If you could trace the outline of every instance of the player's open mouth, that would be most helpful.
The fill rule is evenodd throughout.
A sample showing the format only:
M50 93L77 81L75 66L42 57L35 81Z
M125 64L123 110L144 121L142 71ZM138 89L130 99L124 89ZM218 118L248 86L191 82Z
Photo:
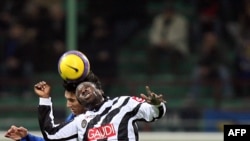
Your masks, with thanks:
M83 97L86 99L87 99L92 95L89 93L83 93Z

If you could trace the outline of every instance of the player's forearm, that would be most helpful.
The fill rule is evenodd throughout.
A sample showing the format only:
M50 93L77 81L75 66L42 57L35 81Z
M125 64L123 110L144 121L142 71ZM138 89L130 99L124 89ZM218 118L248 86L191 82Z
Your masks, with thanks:
M157 111L155 112L158 112L158 116L157 119L162 118L164 115L165 117L166 111L166 104L163 102L162 101L160 105L153 105L156 109Z
M147 103L143 103L140 111L141 111L142 116L146 121L151 122L152 122L161 118L165 116L166 112L166 107L165 103L161 102L161 104L157 105L152 105Z

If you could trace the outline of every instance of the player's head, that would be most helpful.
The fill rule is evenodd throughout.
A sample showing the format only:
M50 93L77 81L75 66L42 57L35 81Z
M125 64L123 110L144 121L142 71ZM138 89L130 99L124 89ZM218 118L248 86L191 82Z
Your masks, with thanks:
M85 82L88 81L94 83L98 89L102 90L102 85L100 79L91 71L90 71L86 78L84 80L76 81L78 82L65 81L64 79L63 84L63 88L64 86L65 90L75 93L76 89L79 83L80 84L81 82Z
M76 98L81 105L84 105L82 106L90 109L90 108L88 105L87 107L88 103L89 102L85 102L80 99L77 95L76 90L77 92L77 87L83 83L85 82L89 84L89 83L93 84L94 89L94 93L98 94L97 98L102 99L104 98L105 99L109 97L104 96L104 92L102 88L101 82L97 76L96 76L91 70L85 79L81 81L75 82L64 81L63 87L64 85L65 90L67 90L75 94ZM93 100L95 101L93 102L88 101L92 104L89 105L95 105L95 102L98 102L98 99L97 101Z
M103 90L98 88L96 84L90 81L84 81L86 82L82 82L77 86L76 91L76 98L78 99L79 103L83 105L85 107L90 110L92 110L100 106L100 104L107 98L104 95L104 94Z
M67 108L69 108L71 112L75 115L78 115L86 112L86 108L79 103L76 97L75 92L65 90L65 91L64 95L66 100L66 104Z
M75 93L76 87L78 83L72 83L65 81L63 81L63 87L65 88L65 92L64 94L66 101L66 105L74 115L78 115L85 112L86 110L86 108L79 103L76 97Z

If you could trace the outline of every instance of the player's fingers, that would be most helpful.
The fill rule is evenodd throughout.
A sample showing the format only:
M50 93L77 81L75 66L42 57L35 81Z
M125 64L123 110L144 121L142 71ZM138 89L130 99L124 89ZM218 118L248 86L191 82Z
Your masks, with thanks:
M11 133L16 132L12 129L9 129L6 133L6 135L10 135Z
M5 134L4 136L9 136L10 134L9 129Z
M149 100L155 99L156 98L156 94L150 90L150 88L148 86L146 87Z
M33 88L40 89L41 89L41 86L38 84L37 84L33 86L35 87Z
M141 97L147 101L148 102L152 101L151 100L151 97L149 96L147 96L143 94L141 94Z
M17 129L20 130L25 130L26 132L27 129L21 126Z
M4 136L8 138L10 137L10 133L6 133Z
M163 95L161 94L156 95L159 97L163 97Z
M39 83L41 82L38 83L33 86L38 89L41 89L42 87L43 86Z
M152 92L149 87L149 86L144 87L146 88L146 91L149 96Z
M15 132L17 129L17 127L13 125L12 125L10 129L9 128L8 132Z
M161 95L156 95L156 98L161 99L163 98L163 95L159 94Z
M17 126L13 125L12 124L11 128L16 129L17 129Z
M148 97L144 94L140 94L140 96L144 99L148 99Z
M159 100L164 103L167 103L167 101L162 98L164 97L160 97Z
M45 81L41 81L36 84L34 85L37 86L41 86L46 84L46 82Z
M23 137L27 136L28 132L29 131L25 128L23 127L19 127L21 128L18 130L19 135L22 137Z
M160 94L155 94L156 97L162 97L164 95Z
M9 133L13 130L11 128L7 130L7 133Z
M20 127L16 130L19 132L26 132L27 130L27 129L23 127Z
M153 99L149 96L147 96L143 94L141 94L141 96L144 100L145 99L146 102L151 103L151 99Z
M153 93L152 96L153 94L153 98L159 100L161 102L167 103L166 102L164 99L162 94L160 94L158 95Z
M151 95L153 98L157 98L159 96L157 94L153 93L151 93Z

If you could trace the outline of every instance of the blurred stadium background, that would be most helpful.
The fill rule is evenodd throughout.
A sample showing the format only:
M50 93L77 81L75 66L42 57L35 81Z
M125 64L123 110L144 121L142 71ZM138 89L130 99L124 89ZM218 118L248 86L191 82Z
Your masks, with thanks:
M167 100L168 110L167 116L157 122L148 124L140 123L139 126L145 141L151 137L158 138L163 137L165 141L169 139L173 141L182 140L188 141L185 134L189 134L192 140L200 139L209 141L222 139L223 124L246 124L250 122L249 100L250 82L249 75L245 75L244 80L237 76L237 57L239 53L239 37L235 32L240 26L248 32L249 24L242 24L240 18L244 13L245 0L232 1L228 0L154 0L42 0L0 0L0 7L0 74L0 127L1 135L0 140L4 140L2 134L12 125L23 126L39 135L39 129L36 110L38 103L38 99L33 92L33 84L41 80L48 81L52 86L52 95L54 103L55 116L58 121L63 121L68 113L63 94L62 81L57 72L57 62L61 54L66 50L77 49L87 53L93 68L103 81L106 92L109 96L128 95L138 95L144 92L145 85L149 85L157 93L162 93ZM194 45L200 40L192 36L194 31L190 27L189 44L190 55L181 64L177 73L171 72L167 62L159 60L161 72L149 75L147 70L149 66L147 56L149 45L149 31L154 17L161 13L165 2L169 2L174 6L176 11L186 17L190 24L199 23L199 10L203 9L204 13L216 17L213 22L224 27L220 40L227 46L222 55L228 59L228 67L231 74L230 81L232 85L233 97L223 97L218 89L222 85L216 80L201 86L201 91L198 101L193 101L188 98L192 82L192 74L199 56L198 47ZM98 41L92 37L96 29L101 29L104 27L112 31L113 35L111 39ZM104 54L108 53L113 60L104 64L97 61L96 56L102 54L105 49ZM98 26L102 21L91 22L97 17L105 18L107 24ZM249 74L249 59L246 68ZM248 36L243 39L248 41ZM98 34L105 32L101 30Z

